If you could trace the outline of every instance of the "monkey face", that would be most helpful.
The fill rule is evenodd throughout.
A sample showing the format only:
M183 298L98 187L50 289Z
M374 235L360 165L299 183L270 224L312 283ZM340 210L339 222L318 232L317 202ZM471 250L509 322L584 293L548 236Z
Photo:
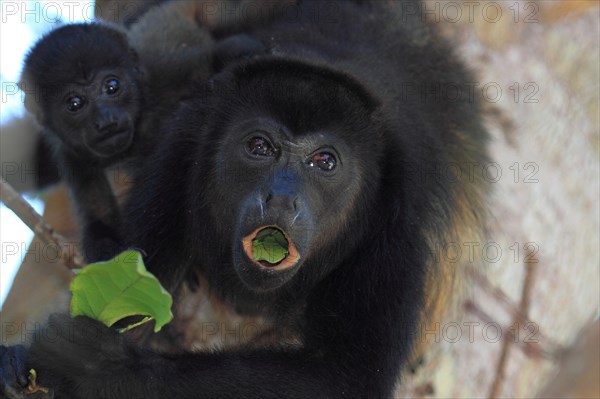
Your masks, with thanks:
M191 213L201 215L202 223L193 223L194 237L201 236L209 220L218 227L214 233L222 244L223 254L208 263L221 265L217 272L229 281L241 281L252 293L274 293L283 287L321 279L346 256L363 234L365 207L355 207L359 201L373 202L369 196L376 192L379 171L378 160L383 147L374 139L381 129L371 117L372 108L351 78L341 74L332 76L330 81L322 76L332 72L300 63L264 62L259 61L242 67L232 78L227 72L213 80L212 95L200 96L204 99L181 108L177 121L185 121L172 130L189 135L191 142L206 142L212 145L199 145L197 154L188 158L208 160L194 171L193 181L205 181L209 190L193 191L194 198L201 197L201 201L190 200L200 207ZM194 245L200 259L217 252L197 245L197 240ZM215 126L202 132L204 138L198 136L198 126ZM356 237L339 236L346 229L353 231ZM368 190L364 189L367 181L371 182ZM224 109L221 114L214 109Z
M46 105L52 112L45 112L48 124L70 152L81 158L86 158L99 162L109 162L130 148L135 134L135 125L139 115L141 98L135 77L125 67L99 71L88 83L70 83L63 86L59 92L59 96Z
M216 170L219 175L233 182L240 191L231 208L236 210L232 248L234 267L240 279L252 290L263 291L275 289L283 285L308 264L312 263L320 248L336 236L345 214L352 211L350 205L357 191L350 190L353 165L341 160L352 159L352 152L343 138L326 131L305 131L289 127L294 124L280 119L259 118L252 120L242 120L234 124L228 132L228 139L218 155L219 159L228 159L228 163ZM335 216L328 214L324 209L336 209Z

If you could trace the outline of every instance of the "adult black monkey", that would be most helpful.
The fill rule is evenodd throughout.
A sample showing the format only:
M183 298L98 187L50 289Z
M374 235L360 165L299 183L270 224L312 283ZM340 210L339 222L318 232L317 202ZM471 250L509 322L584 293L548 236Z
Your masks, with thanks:
M148 267L174 290L190 268L202 274L215 292L241 314L261 314L283 328L292 326L299 331L300 345L165 355L136 347L111 330L85 318L54 318L53 343L39 334L26 353L24 367L13 366L9 360L22 358L10 347L5 355L4 384L17 384L25 369L36 368L40 384L56 388L56 397L84 398L343 397L391 397L399 372L411 353L422 316L439 292L431 282L441 282L445 267L436 260L434 250L447 240L460 239L481 225L484 212L482 185L478 175L467 173L452 179L432 173L448 164L468 167L486 162L486 135L480 123L478 106L469 97L466 72L440 39L433 36L419 20L386 2L304 2L293 16L262 30L246 31L269 47L269 54L230 65L204 85L199 85L166 128L170 133L158 147L133 190L126 212L128 243L148 251ZM286 238L288 255L279 262L260 261L247 244L273 225ZM460 94L445 102L443 96L431 96L431 88L450 87Z

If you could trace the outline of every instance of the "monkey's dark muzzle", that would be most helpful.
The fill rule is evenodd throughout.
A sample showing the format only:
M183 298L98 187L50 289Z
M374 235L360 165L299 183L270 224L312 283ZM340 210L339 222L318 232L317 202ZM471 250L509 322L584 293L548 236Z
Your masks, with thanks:
M129 127L119 130L103 132L98 132L85 138L85 144L88 150L93 154L102 158L118 155L128 150L132 145L134 137L134 130Z

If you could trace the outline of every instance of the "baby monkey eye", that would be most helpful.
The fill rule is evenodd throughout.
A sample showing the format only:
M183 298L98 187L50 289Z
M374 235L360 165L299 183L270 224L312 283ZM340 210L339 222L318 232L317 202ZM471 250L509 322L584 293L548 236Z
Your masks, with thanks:
M83 97L79 96L73 96L68 98L66 102L67 104L67 109L72 112L75 112L80 110L85 104L85 100Z
M119 80L115 79L116 78L113 78L106 80L103 88L105 93L109 95L113 95L117 93L120 89L120 85Z
M247 148L250 154L254 155L258 157L273 157L276 155L276 151L271 144L266 138L259 136L250 139L247 144Z
M337 161L334 155L328 152L322 152L314 155L307 162L309 166L313 167L317 167L322 170L327 172L331 171L335 169L337 164Z

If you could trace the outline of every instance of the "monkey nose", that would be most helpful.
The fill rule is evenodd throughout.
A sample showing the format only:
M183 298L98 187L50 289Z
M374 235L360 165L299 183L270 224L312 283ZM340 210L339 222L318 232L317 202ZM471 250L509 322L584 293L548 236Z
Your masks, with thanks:
M107 133L112 133L118 130L119 125L117 120L107 119L102 120L96 121L95 126L97 131L104 134Z

